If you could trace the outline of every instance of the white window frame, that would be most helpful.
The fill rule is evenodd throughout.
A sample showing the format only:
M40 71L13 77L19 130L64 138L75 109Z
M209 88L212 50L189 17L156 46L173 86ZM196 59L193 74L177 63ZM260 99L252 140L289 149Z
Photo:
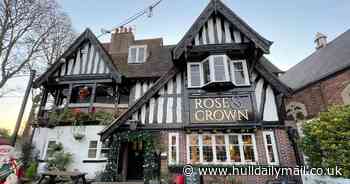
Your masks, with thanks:
M256 145L255 134L251 133L245 133L241 134L237 133L233 133L229 134L186 134L187 162L188 164L192 164L190 158L190 151L189 136L196 136L198 137L199 147L199 155L200 159L199 164L204 164L202 165L210 164L221 165L225 164L244 165L251 164L249 165L254 165L258 163L258 154ZM240 150L241 162L232 162L229 153L229 135L238 136L239 150ZM213 162L204 162L203 159L203 135L210 135L212 139L213 160ZM215 136L217 135L224 135L225 140L226 154L226 158L227 158L225 162L219 161L217 161L216 152L216 143ZM243 150L244 145L242 137L244 135L248 135L252 136L252 141L254 156L255 161L253 162L249 162L245 160L244 153L244 148Z
M204 82L203 79L204 81L203 74L203 66L201 62L190 62L192 63L187 63L188 84L188 88L200 88L202 87ZM192 65L199 65L200 79L200 85L198 86L194 86L192 85L192 81L191 77L192 79L191 71L190 69Z
M179 133L169 133L168 138L168 156L169 154L168 159L169 165L179 164ZM174 145L172 145L172 141L171 143L173 137L176 137L175 145L176 149L176 155L175 162L172 162L173 158L172 157L172 150Z
M230 61L227 55L211 55L204 59L200 62L191 62L187 63L187 68L188 84L188 88L200 88L211 83L220 82L229 82L230 80L229 66L228 62ZM223 57L224 64L225 68L225 80L215 80L215 67L214 58L216 57ZM199 65L200 77L200 85L198 86L193 86L192 84L191 77L191 72L190 67L193 65ZM203 63L208 60L209 61L210 81L211 82L204 83L204 74Z
M148 56L147 51L147 45L133 45L129 47L128 59L128 63L131 64L137 64L144 63L146 60ZM144 48L145 53L144 54L144 59L141 61L137 60L139 59L139 54L140 48ZM135 61L131 61L131 49L135 49L136 47L136 59Z
M97 139L89 139L87 142L87 156L86 160L105 160L108 158L106 157L102 157L102 152L101 154L103 144L102 143L102 142ZM93 141L97 141L96 153L96 157L94 158L89 158L89 157L88 153L91 148L90 147L90 142ZM107 149L109 149L108 147Z
M226 82L230 80L228 65L229 60L228 57L229 56L223 55L211 55L213 56L209 56L210 72L211 78L211 82L209 83L214 82ZM216 80L215 77L215 62L214 58L216 58L217 57L223 57L224 64L225 68L225 78L227 79L223 80Z
M266 153L267 163L271 165L279 165L279 160L276 141L274 134L274 132L272 131L263 131L263 136L265 151ZM271 138L271 143L273 154L275 158L275 162L272 162L270 161L271 159L268 152L268 146L266 137L268 134Z
M248 70L246 60L231 60L230 63L232 83L236 85L237 86L249 86L250 84L250 82ZM235 63L242 63L243 71L245 79L245 83L243 84L237 84L235 78L234 62Z

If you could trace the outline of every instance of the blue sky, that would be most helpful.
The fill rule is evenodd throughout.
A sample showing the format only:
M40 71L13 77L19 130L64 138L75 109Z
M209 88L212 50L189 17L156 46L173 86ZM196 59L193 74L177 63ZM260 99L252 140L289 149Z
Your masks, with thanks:
M270 0L221 0L254 29L266 38L274 42L271 48L271 54L266 56L275 64L283 70L287 69L309 55L315 50L314 37L316 32L322 32L328 36L328 40L332 40L337 36L350 28L350 0L296 0L292 1ZM130 25L136 27L136 38L140 39L156 37L163 37L165 44L176 44L182 37L210 0L163 0L161 4L154 10L154 14L152 18L142 17ZM58 0L64 10L71 18L76 31L80 33L87 27L91 28L97 35L100 34L100 28L111 29L130 16L153 3L156 0L63 0ZM11 80L7 87L17 88L21 89L13 97L1 99L0 108L0 127L12 128L15 122L23 95L26 82L23 80ZM102 41L109 41L109 35L101 38ZM27 112L29 109L30 102L27 108Z

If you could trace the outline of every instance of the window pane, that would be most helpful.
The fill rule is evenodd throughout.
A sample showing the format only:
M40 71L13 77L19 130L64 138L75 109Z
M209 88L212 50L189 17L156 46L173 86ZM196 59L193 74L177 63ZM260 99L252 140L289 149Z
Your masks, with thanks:
M275 162L275 157L274 156L273 149L272 145L268 145L267 147L270 160L270 162Z
M224 81L226 80L226 76L224 58L225 57L222 56L218 57L214 57L214 63L215 79L217 81Z
M203 62L203 69L204 75L203 73L204 77L203 75L204 79L204 83L206 83L210 82L210 73L209 60L207 60Z
M97 146L98 142L96 141L90 141L89 148L93 148L97 149Z
M198 64L194 64L196 65L190 65L190 69L191 81L191 86L200 86L201 84L200 69L200 65Z
M204 146L203 144L203 161L206 162L212 162L213 160L213 151L212 146Z
M171 161L172 163L176 163L176 146L172 146L170 147L171 149Z
M92 86L85 85L82 85L78 86L74 86L72 90L71 98L70 103L90 103L90 101L92 93Z
M233 63L233 64L235 72L236 71L242 71L243 69L243 64L240 62L237 62Z
M172 136L171 139L171 145L176 145L176 136Z
M202 143L203 141L203 161L206 162L212 162L213 160L213 154L212 139L211 135L203 135L202 138L203 138Z
M189 135L189 144L192 145L199 145L198 138L198 136L196 135Z
M244 144L252 144L252 136L250 135L243 135L242 137Z
M136 62L136 56L137 48L132 48L130 49L129 62Z
M141 47L139 48L138 57L138 62L144 62L145 60L144 55L145 57L145 48Z
M226 155L226 147L224 146L216 146L216 153L217 161L221 161L223 162L227 160Z
M271 136L270 135L266 135L266 140L267 144L272 144L271 140Z
M211 145L212 144L212 140L211 137L212 139L211 135L203 135L203 145Z
M246 146L246 144L243 148L245 160L247 162L255 162L254 151L253 146Z
M97 153L97 149L89 149L88 154L88 158L96 158Z
M238 145L231 145L230 143L229 148L230 157L231 161L236 162L241 162L241 160L240 149Z
M129 104L129 94L124 94L120 93L119 96L119 104Z
M236 135L230 135L229 138L229 144L237 144L238 145L239 144L238 140L238 136Z
M249 76L245 76L243 64L242 62L234 62L233 65L233 74L231 75L234 75L235 83L239 85L246 84L246 78Z
M113 103L115 98L114 97L114 91L112 86L98 85L96 88L95 98L95 102L100 103Z
M189 149L190 153L189 153L190 155L190 159L191 163L196 163L200 161L200 157L199 146L190 146Z
M235 83L239 85L244 84L245 84L245 82L244 71L236 71L234 72L235 78Z
M225 139L224 135L216 135L215 137L216 151L216 155L217 161L221 161L223 162L227 160L226 156L226 152Z
M224 135L218 135L216 136L215 137L215 141L216 145L225 145L225 139Z

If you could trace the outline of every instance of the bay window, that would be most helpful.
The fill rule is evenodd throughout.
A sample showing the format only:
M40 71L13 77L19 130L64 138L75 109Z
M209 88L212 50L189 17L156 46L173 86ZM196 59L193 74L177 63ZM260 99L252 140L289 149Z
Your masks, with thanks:
M264 131L263 134L263 136L265 147L267 158L267 162L270 164L275 165L279 163L278 155L276 145L275 136L274 138L274 133L271 131Z
M220 164L228 164L232 163L237 164L253 164L257 162L257 152L256 147L255 138L254 134L207 134L199 135L195 134L187 135L187 155L188 163L195 164L195 163Z
M188 88L197 88L205 86L211 83L220 82L231 82L237 86L249 85L249 79L246 61L244 60L231 61L228 56L224 55L213 55L208 57L201 62L192 62L188 63Z

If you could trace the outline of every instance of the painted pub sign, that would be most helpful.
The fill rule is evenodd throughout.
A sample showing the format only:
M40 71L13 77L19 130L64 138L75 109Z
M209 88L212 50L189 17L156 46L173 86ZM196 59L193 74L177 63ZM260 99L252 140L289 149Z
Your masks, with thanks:
M252 100L250 94L244 95L220 96L212 97L205 96L191 97L190 100L190 119L191 123L232 123L239 122L250 121L254 120L254 112Z

